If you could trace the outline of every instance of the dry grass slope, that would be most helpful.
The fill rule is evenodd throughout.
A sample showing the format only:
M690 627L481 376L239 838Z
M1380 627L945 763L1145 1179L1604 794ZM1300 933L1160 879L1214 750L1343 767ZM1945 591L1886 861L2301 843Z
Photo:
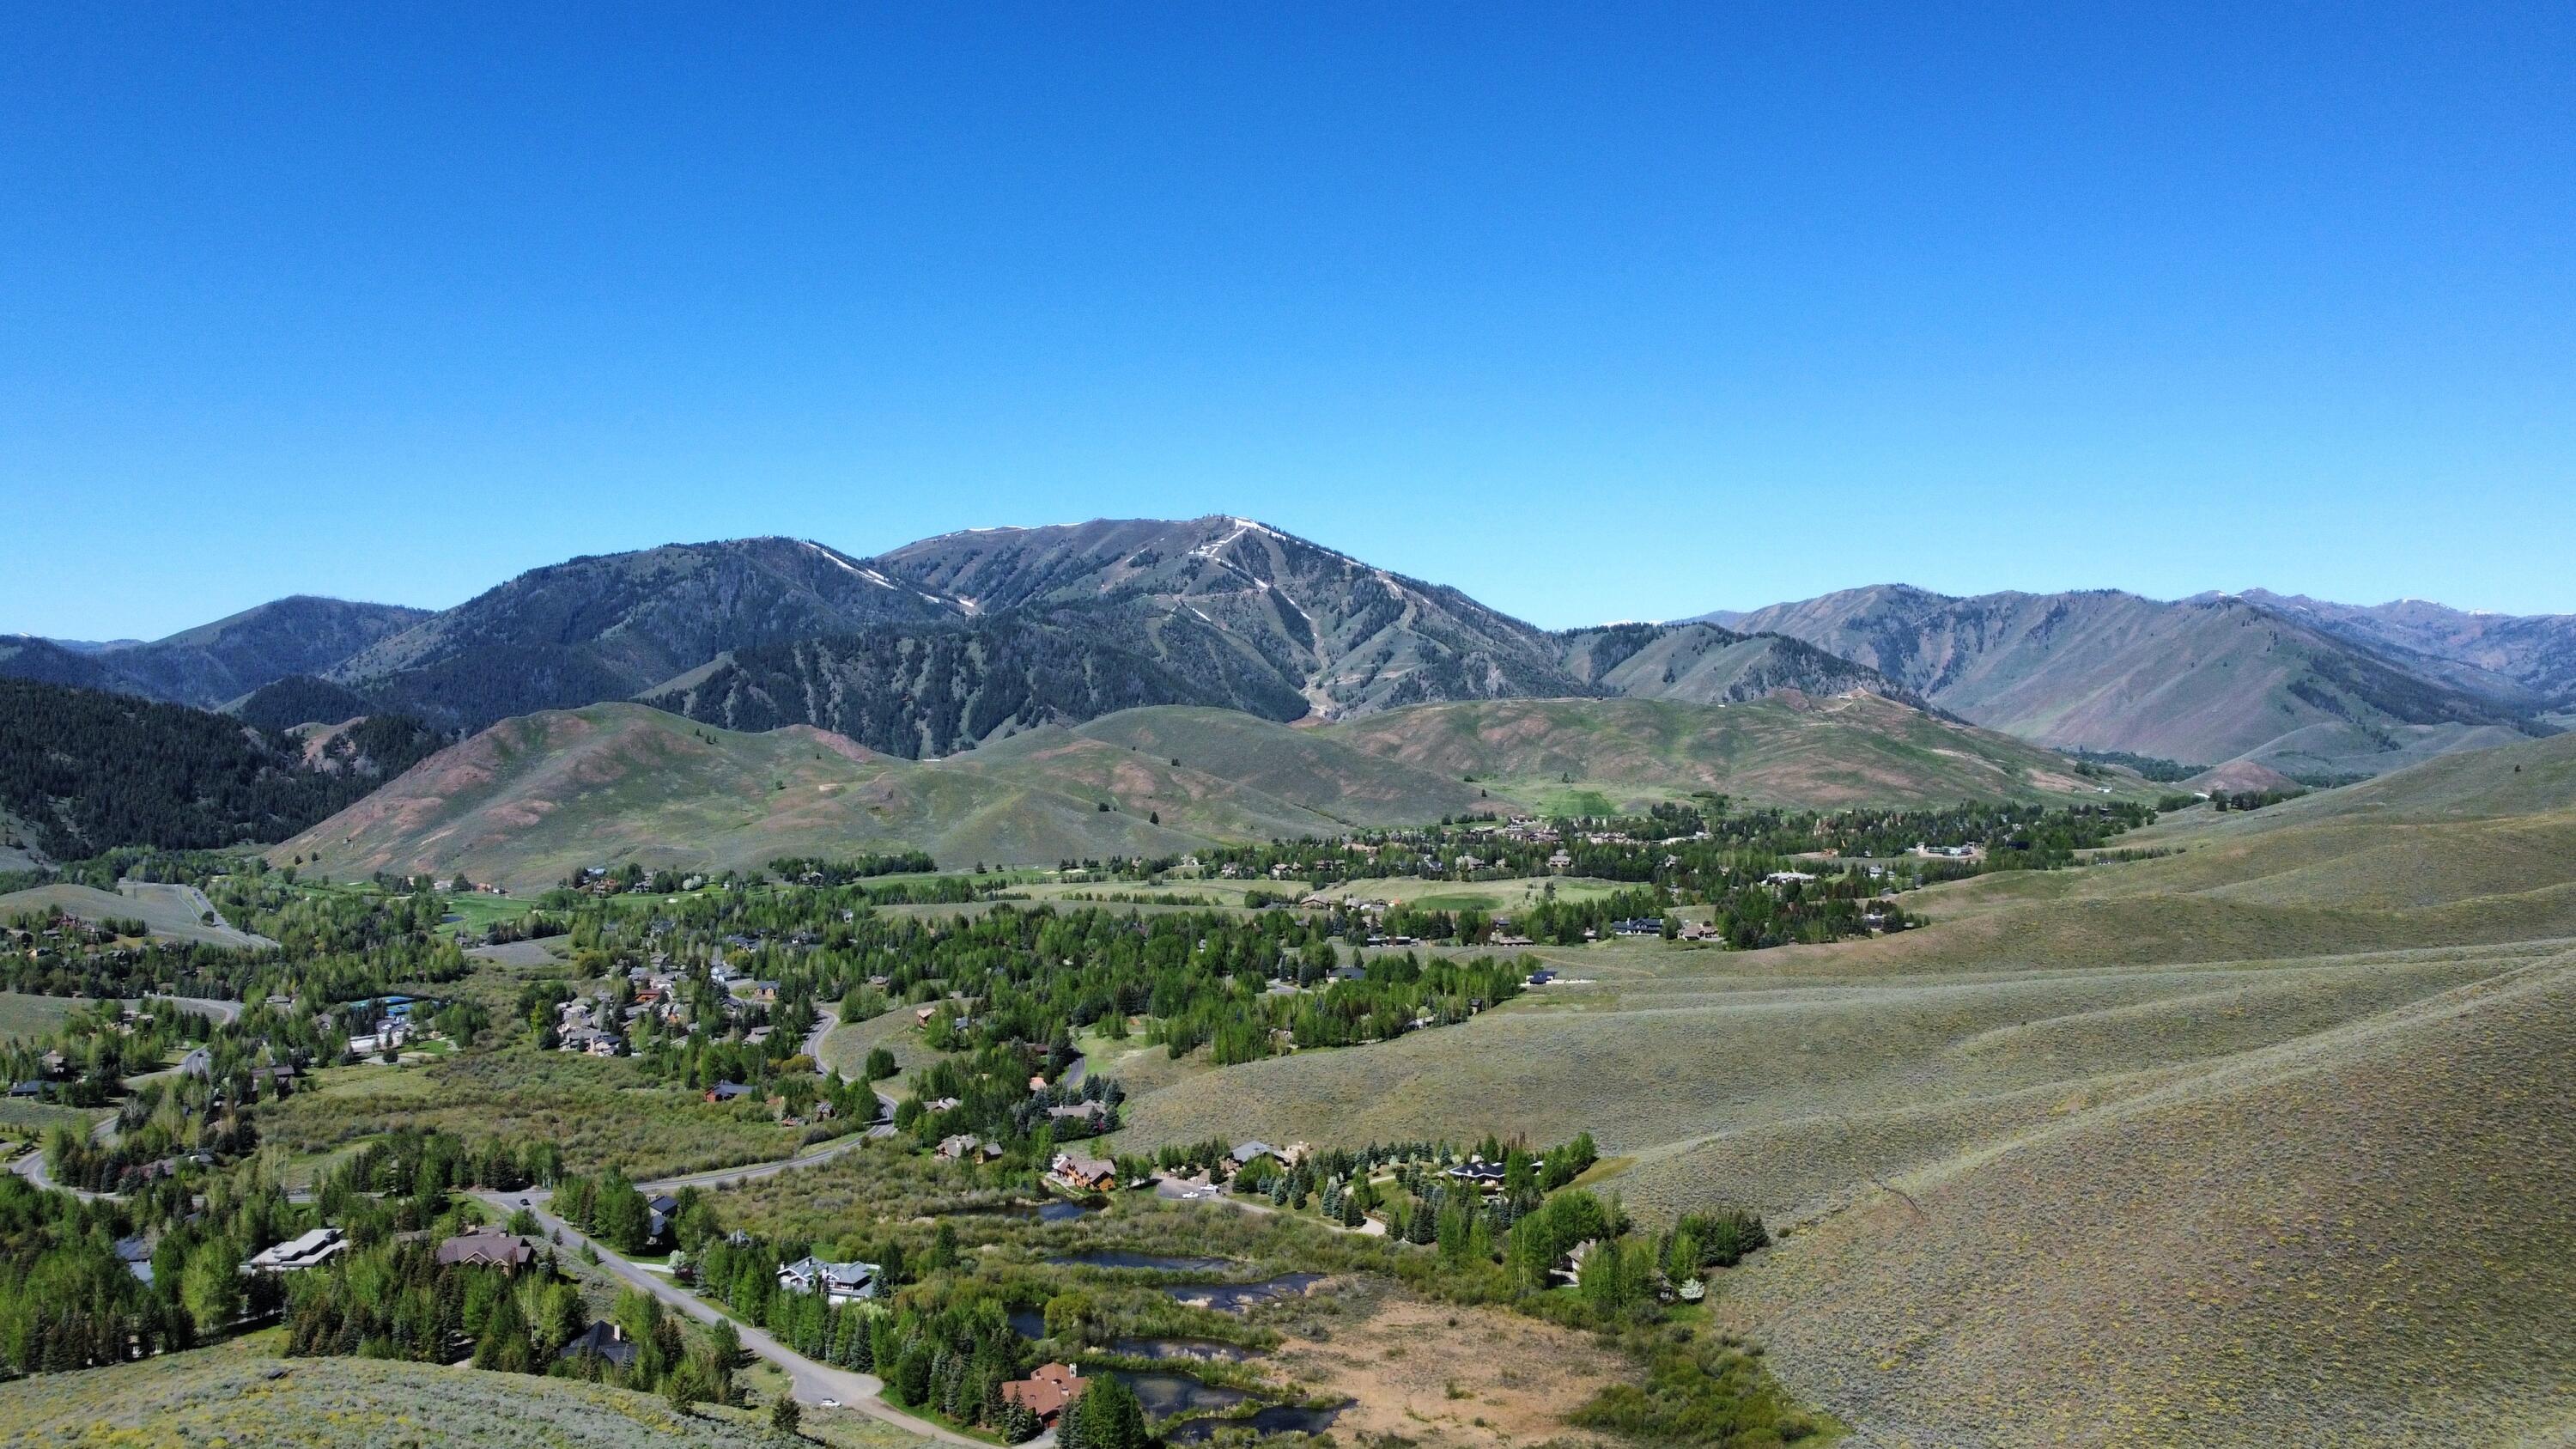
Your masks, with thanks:
M299 1449L403 1449L407 1446L476 1446L480 1449L638 1449L642 1446L694 1446L698 1449L773 1449L779 1438L747 1411L702 1409L683 1419L657 1397L571 1381L418 1364L337 1358L280 1360L229 1345L91 1372L42 1376L0 1386L0 1445L53 1449L161 1449L195 1445L295 1446ZM835 1426L827 1442L877 1449L921 1442L868 1423Z
M2241 816L2188 812L2145 836L2182 854L2052 875L1991 877L1927 893L1933 928L1892 938L1747 956L1629 943L1538 953L1572 978L1463 1027L1182 1077L1134 1101L1131 1140L1238 1135L1342 1141L1505 1131L1548 1142L1585 1128L1624 1163L1607 1184L1650 1215L1733 1200L1759 1206L1789 1235L1728 1285L1726 1313L1762 1337L1789 1385L1881 1444L2558 1443L2576 1423L2576 1138L2576 740L2559 738L2441 760L2368 784Z

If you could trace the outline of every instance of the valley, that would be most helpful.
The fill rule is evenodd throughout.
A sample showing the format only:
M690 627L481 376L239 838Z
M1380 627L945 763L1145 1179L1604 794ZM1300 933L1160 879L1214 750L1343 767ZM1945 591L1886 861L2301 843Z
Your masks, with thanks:
M45 1296L0 1296L10 1422L196 1425L247 1379L281 1425L371 1396L407 1424L453 1379L465 1412L588 1417L599 1441L743 1442L768 1419L830 1444L1015 1441L1048 1426L1014 1409L1053 1362L1092 1378L1104 1441L1546 1443L2186 1444L2543 1442L2575 1418L2576 1352L2557 1329L2576 1226L2566 1032L2576 952L2576 763L2547 628L2285 598L1859 594L1711 620L1551 632L1242 519L957 534L866 559L783 538L572 560L443 612L358 610L288 653L250 619L160 645L73 650L5 688L7 1060L25 1264L168 1353L75 1347ZM487 1281L405 1246L517 1222L554 1249L516 1317L490 1316ZM232 1300L208 1287L254 1250L341 1225L361 1230L351 1263ZM389 1273L457 1320L371 1319L346 1284ZM582 1325L665 1346L627 1361L556 1360ZM153 1246L168 1292L82 1256L121 1238ZM870 1295L828 1299L789 1283L799 1262L875 1275Z

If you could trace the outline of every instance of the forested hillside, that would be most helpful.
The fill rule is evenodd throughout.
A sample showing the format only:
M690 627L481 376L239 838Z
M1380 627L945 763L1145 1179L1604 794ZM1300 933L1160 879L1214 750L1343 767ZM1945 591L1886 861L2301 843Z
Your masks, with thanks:
M1133 638L1136 624L1091 610L1056 610L1039 617L1014 615L937 628L886 627L849 635L740 649L645 701L702 722L753 731L810 723L883 752L913 758L942 756L990 737L1053 723L1078 723L1139 705L1206 704L1287 720L1305 713L1306 701L1271 672L1210 629L1165 620L1152 639Z
M54 641L22 637L0 642L0 675L119 692L206 708L216 707L291 675L316 673L429 616L419 609L308 596L290 596L154 641L73 648Z
M0 681L0 808L24 823L45 851L57 859L79 858L122 844L196 848L282 839L349 804L434 751L440 742L428 728L408 719L381 716L363 721L310 750L294 737L253 728L229 716L119 694L10 679Z

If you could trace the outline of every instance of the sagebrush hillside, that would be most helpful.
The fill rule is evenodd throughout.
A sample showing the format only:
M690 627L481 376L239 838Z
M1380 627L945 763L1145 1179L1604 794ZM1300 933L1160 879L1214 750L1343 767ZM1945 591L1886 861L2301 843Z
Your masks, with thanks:
M1165 706L1124 711L1074 727L1041 727L939 760L911 761L802 724L762 733L728 731L629 703L519 717L486 730L271 852L282 863L302 858L336 874L453 872L519 887L548 885L575 867L625 862L707 871L757 867L776 857L922 848L950 868L1182 853L1213 842L1292 838L1542 806L1597 810L1708 791L1779 805L1910 804L2010 798L2098 798L2101 784L2075 776L2064 758L1866 694L1822 701L1787 695L1736 707L1625 700L1517 701L1393 710L1342 726L1299 730L1233 711Z
M2001 735L1954 724L1867 692L1821 699L1787 691L1745 704L1718 706L1641 699L1506 701L1419 706L1328 726L1321 735L1369 754L1492 785L1495 793L1599 813L1707 791L1755 804L1812 807L1872 804L1900 805L2097 794L2101 784L2077 776L2064 756Z
M2576 775L2576 740L2560 737L2437 760L2369 783L2243 814L2193 809L2119 843L2177 853L2071 871L1991 875L1921 894L1929 928L1874 940L1746 954L1629 943L1531 952L1564 978L1462 1028L1170 1078L1133 1101L1126 1141L1498 1133L1548 1142L1587 1129L1615 1159L1602 1184L1650 1215L1738 1202L1760 1208L1785 1238L1724 1287L1722 1312L1765 1343L1783 1380L1878 1444L2546 1443L2576 1415L2576 1351L2560 1306L2576 1281Z

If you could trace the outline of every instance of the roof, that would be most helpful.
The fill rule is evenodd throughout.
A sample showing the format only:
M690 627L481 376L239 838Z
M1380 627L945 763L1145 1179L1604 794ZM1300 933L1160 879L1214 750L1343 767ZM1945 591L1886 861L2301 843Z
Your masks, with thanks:
M1262 1156L1276 1156L1278 1152L1267 1144L1255 1139L1236 1144L1231 1150L1231 1156L1239 1163L1245 1163Z
M587 1356L597 1356L621 1368L631 1365L637 1355L637 1345L625 1338L621 1329L612 1323L602 1320L592 1322L586 1330L567 1343L559 1353L559 1358L572 1359Z
M1034 1370L1027 1379L1004 1384L1001 1389L1005 1401L1026 1407L1043 1419L1050 1419L1061 1413L1065 1407L1087 1389L1089 1383L1079 1377L1078 1368L1060 1363L1048 1363Z
M284 1271L305 1268L325 1261L348 1247L341 1228L326 1226L310 1230L294 1239L274 1245L252 1256L247 1266L264 1271Z
M478 1228L441 1242L435 1251L435 1260L442 1265L474 1265L516 1267L532 1262L536 1255L536 1248L523 1238L496 1229Z

